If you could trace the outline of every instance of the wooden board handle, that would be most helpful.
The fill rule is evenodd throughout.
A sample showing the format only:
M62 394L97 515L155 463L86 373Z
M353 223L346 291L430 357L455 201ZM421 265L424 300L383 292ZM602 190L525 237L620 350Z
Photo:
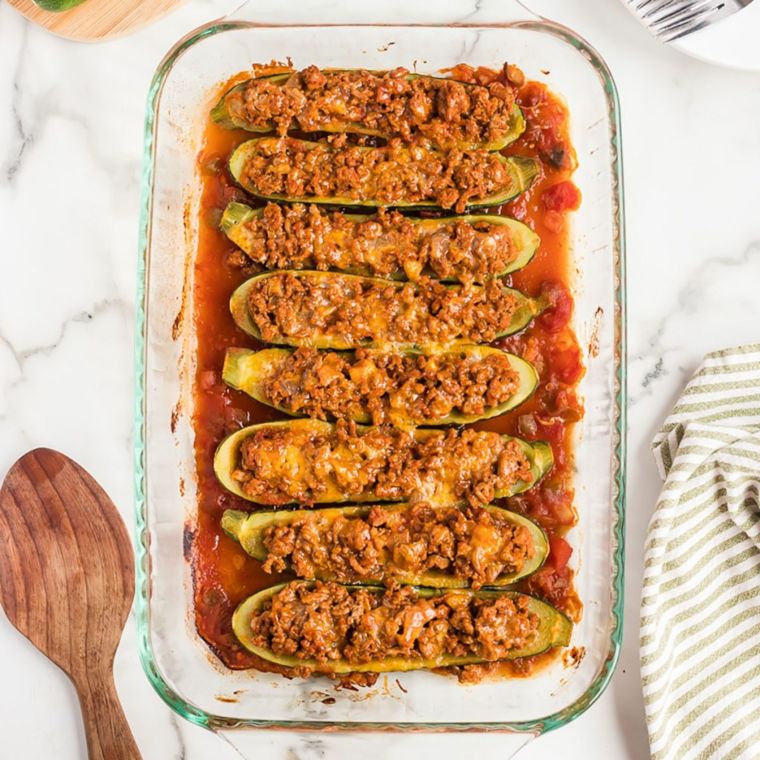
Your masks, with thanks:
M105 673L96 674L91 672L85 677L80 679L75 683L82 711L87 741L89 760L141 760L141 755L130 729L116 692L112 673L110 667Z

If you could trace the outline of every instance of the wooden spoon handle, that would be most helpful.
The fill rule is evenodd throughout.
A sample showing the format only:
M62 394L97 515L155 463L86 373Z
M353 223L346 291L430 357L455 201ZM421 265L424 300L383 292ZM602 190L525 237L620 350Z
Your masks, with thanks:
M86 677L77 680L75 684L82 710L88 749L89 760L141 760L141 755L130 729L116 692L112 673L110 669L103 673L89 672Z

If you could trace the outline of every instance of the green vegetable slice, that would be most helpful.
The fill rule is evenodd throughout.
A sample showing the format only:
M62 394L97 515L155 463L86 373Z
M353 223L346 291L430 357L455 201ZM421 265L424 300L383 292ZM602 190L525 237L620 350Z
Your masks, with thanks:
M235 611L232 622L235 635L244 647L265 660L287 667L306 667L318 672L342 673L357 672L389 672L436 668L479 663L487 660L476 655L456 656L445 654L435 658L403 658L396 656L368 662L354 663L343 660L323 662L290 655L276 654L270 650L256 645L252 639L250 623L253 615L270 599L288 584L280 584L261 591L244 600ZM566 616L550 605L533 597L528 597L530 611L539 617L538 637L530 646L512 651L506 659L514 659L537 655L552 648L567 646L571 639L573 624ZM505 595L513 598L526 595L504 590L482 590L478 591L450 590L443 593L492 598ZM440 589L419 588L419 596L429 598L442 594ZM363 588L381 594L385 590L378 587L361 587L349 585L349 589ZM305 581L302 582L313 586L313 582Z
M460 221L473 225L490 225L494 227L509 227L517 254L502 272L495 273L495 277L503 277L524 267L532 260L540 242L538 235L526 225L514 219L491 214L481 214L429 219L416 218L409 220L422 232L431 235L436 231L456 221ZM246 226L263 215L263 208L254 209L244 204L231 201L224 210L220 223L220 228L225 235L255 261L252 243L252 234ZM334 271L340 271L363 276L378 276L369 267L358 265L340 269L333 267ZM356 225L371 219L372 215L346 214L345 218ZM382 240L366 240L366 245L369 250L381 250L385 244ZM408 279L403 269L391 273L388 278L403 280ZM443 281L457 281L454 276L441 279ZM422 274L435 277L430 270L425 270ZM311 269L313 265L300 268ZM260 265L266 262L257 261ZM299 269L293 265L291 269Z
M404 409L390 410L389 416L393 423L401 426L465 424L501 415L521 404L532 395L538 384L538 375L534 367L522 358L493 347L471 345L456 350L444 349L401 349L397 352L410 355L435 353L452 354L469 358L484 358L491 354L507 356L512 367L519 375L519 386L515 394L505 402L485 409L482 414L466 414L455 410L445 417L420 419L411 417ZM266 392L266 381L293 352L292 348L270 348L257 351L232 347L226 352L222 376L225 383L261 402L292 416L306 416L277 405L268 398ZM358 411L345 413L344 417L360 423L368 423L372 421L370 414Z
M307 150L320 149L335 150L327 144L292 138L261 137L241 143L233 152L229 159L229 171L237 183L251 195L265 200L322 204L346 207L392 207L402 209L436 209L441 208L435 201L399 201L390 203L377 198L367 198L360 200L347 196L300 196L268 193L260 190L244 178L244 170L247 164L256 157L261 147L269 143L284 139L298 143ZM504 204L527 190L532 184L540 172L540 163L532 158L517 156L504 156L500 154L492 154L502 163L510 179L509 185L505 189L491 195L467 202L466 209L477 209ZM360 151L377 151L385 148L363 147Z
M237 94L242 92L255 80L251 79L236 84L225 93L211 111L211 118L226 129L243 129L251 132L263 134L275 131L275 124L270 122L266 127L257 126L235 114L232 102ZM478 147L489 150L500 150L516 140L525 130L525 120L519 105L513 104L509 128L497 139L488 143L472 144L460 144L455 147L462 149ZM396 135L360 123L336 117L333 121L320 124L319 131L331 133L353 133L370 135L387 138ZM282 86L292 77L293 72L281 74L275 74L260 78ZM443 78L414 74L410 74L405 78L409 80L424 78L447 81ZM479 85L461 82L466 87L479 87ZM300 125L291 127L303 131ZM346 70L332 70L337 73Z
M84 0L34 0L35 4L44 10L52 12L62 12L68 10L77 6L86 1Z
M249 555L263 562L267 558L268 552L263 540L264 531L271 526L289 525L301 520L320 517L320 524L330 525L340 516L347 518L364 518L373 506L351 506L313 510L245 512L237 510L225 510L221 522L222 529L240 544ZM514 524L528 528L533 542L534 554L518 572L500 575L490 586L499 587L508 585L535 572L542 566L548 554L548 541L545 533L535 522L521 515L493 505L487 505L483 508ZM420 575L404 575L393 573L390 577L400 584L448 588L463 588L468 585L466 580L440 570L431 570ZM391 506L383 505L384 509L391 511L408 511L413 507L409 503ZM310 579L329 581L337 580L330 572L323 572ZM382 584L384 578L363 579L361 583Z
M241 429L229 435L219 444L214 457L214 471L221 484L231 492L246 500L261 503L244 492L232 473L239 469L241 444L249 437L260 431L271 431L284 428L302 435L328 435L336 429L334 424L318 420L296 419L255 424ZM494 498L506 498L534 487L553 465L553 456L550 444L542 441L529 442L518 438L513 438L521 447L530 463L532 478L530 482L519 480L508 489L495 491ZM326 483L324 491L314 499L314 503L368 502L394 500L380 498L370 491L358 497L351 497L332 483ZM454 504L458 502L452 492L453 486L442 478L436 484L437 490L434 495L422 494L426 501L435 504ZM296 441L283 447L280 459L304 471L304 455ZM419 441L434 435L439 435L442 431L432 428L418 428L408 432ZM357 432L367 431L367 426L357 426ZM501 436L508 440L513 437Z
M233 293L230 300L230 310L236 324L245 332L260 341L293 346L306 346L323 349L345 350L363 347L372 348L393 345L397 348L419 349L429 344L425 341L410 343L395 343L391 341L378 341L370 339L360 341L352 341L343 336L316 333L312 336L298 337L281 336L277 339L265 341L249 313L248 302L251 290L264 279L281 277L286 274L298 278L306 279L343 278L380 284L385 287L404 288L408 283L352 275L328 272L288 270L284 272L268 272L257 275L245 281ZM544 298L531 298L516 290L504 286L503 290L512 293L518 304L508 328L496 334L494 338L501 338L518 332L523 329L548 306ZM465 338L455 338L445 344L451 347L457 345L469 345L473 342ZM457 285L447 285L448 289L462 287Z

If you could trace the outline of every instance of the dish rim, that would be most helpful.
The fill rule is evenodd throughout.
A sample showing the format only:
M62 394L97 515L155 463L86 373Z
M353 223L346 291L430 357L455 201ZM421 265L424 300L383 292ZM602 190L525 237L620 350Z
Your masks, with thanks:
M563 25L542 18L534 20L470 23L305 23L281 24L225 19L209 22L188 33L172 46L157 67L149 87L144 128L138 247L135 328L135 360L134 455L136 586L135 612L140 663L155 691L177 714L197 725L214 731L245 728L295 731L500 732L539 735L565 725L583 714L604 692L617 666L623 633L626 472L626 372L626 278L622 143L619 100L616 84L604 59L588 42ZM152 220L156 141L161 93L174 64L184 51L205 38L233 29L288 28L398 28L466 28L489 29L521 28L551 34L575 48L596 71L605 94L610 131L611 186L613 241L614 301L614 387L612 397L615 413L611 504L612 514L612 595L610 645L602 670L582 696L563 709L537 720L511 722L425 722L339 721L234 719L212 714L184 699L166 682L155 659L150 639L150 538L146 492L146 364L148 313L148 266Z

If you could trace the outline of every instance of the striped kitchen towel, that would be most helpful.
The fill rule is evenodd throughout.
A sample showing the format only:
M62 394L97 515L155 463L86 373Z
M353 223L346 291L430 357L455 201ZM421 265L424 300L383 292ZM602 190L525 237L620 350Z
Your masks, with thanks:
M640 652L643 692L653 760L759 760L760 748L760 344L709 353L653 442L655 458L665 483L648 530L641 608Z

